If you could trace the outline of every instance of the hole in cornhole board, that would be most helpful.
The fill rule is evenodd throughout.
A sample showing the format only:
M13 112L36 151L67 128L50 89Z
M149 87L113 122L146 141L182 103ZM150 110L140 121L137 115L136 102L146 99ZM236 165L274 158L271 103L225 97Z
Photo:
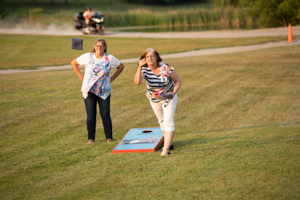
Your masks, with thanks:
M154 131L151 130L146 130L142 131L142 133L150 133Z

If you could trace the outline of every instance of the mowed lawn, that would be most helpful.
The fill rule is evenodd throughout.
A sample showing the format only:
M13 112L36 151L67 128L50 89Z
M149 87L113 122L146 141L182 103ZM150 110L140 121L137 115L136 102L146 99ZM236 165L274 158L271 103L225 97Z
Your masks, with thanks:
M11 69L32 69L43 66L53 66L70 64L71 60L81 55L85 52L90 52L96 39L102 36L97 35L81 36L76 36L74 37L83 39L83 51L75 50L71 49L71 39L75 36L70 36L26 35L10 35L0 34L0 41L1 45L0 52L0 70ZM103 36L106 41L108 46L108 52L119 59L132 58L139 57L145 49L152 47L158 49L160 54L168 54L208 48L213 48L233 46L242 46L287 40L287 36L265 37L239 38L233 38L203 39L198 38L194 39L162 39L158 38L154 39L138 38L112 38Z
M98 115L96 142L90 145L86 145L87 139L84 102L80 92L81 82L73 70L63 70L0 75L0 128L1 132L0 173L0 189L1 199L221 199L300 199L300 193L300 107L300 45L293 46L230 54L164 60L174 67L182 80L182 86L178 94L179 99L175 117L176 131L174 142L175 149L170 156L162 157L156 152L146 153L112 154L112 150L131 128L158 127L157 121L145 95L146 89L144 84L137 86L132 82L138 63L126 64L123 72L113 84L111 107L114 135L114 143L107 144L104 136L102 124Z

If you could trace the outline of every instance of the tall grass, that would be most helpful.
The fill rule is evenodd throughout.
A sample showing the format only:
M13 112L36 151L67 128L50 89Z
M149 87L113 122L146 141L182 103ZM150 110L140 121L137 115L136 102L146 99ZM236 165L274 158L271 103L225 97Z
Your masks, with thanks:
M100 10L105 13L105 25L108 27L140 26L220 26L224 27L235 26L235 27L252 25L255 22L251 16L245 12L247 8L238 8L232 7L208 9L201 8L196 6L195 8L184 9L180 9L169 11L157 11L144 8L140 9L131 9L131 10L122 12L118 11L111 11L107 12L104 10ZM54 24L60 25L66 23L74 25L73 19L76 12L66 9L61 9L51 14L47 13L43 13L43 9L39 8L27 9L21 8L16 11L15 17L11 16L14 20L14 23L5 26L11 26L17 22L27 22L47 25ZM5 25L6 21L3 21L2 25Z
M179 26L198 26L221 25L227 27L231 26L250 25L253 23L253 20L248 20L252 17L248 15L244 11L246 10L241 8L228 7L223 9L212 9L210 10L198 8L186 10L178 10L166 12L153 12L149 10L136 10L129 12L113 12L106 16L106 22L107 26L115 27L118 26L151 26L156 25Z

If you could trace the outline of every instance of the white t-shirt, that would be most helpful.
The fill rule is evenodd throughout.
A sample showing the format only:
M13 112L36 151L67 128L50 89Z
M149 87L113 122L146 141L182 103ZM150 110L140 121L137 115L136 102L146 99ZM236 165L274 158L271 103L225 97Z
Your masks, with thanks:
M86 53L82 55L76 59L79 64L82 65L86 65L84 64L88 63L90 57L90 53ZM112 68L117 68L120 64L121 62L116 58L112 55L108 54L109 61ZM104 55L102 58L98 59L95 55L94 53L93 58L98 63L105 61L104 60Z
M121 63L120 61L113 56L108 54L105 54L102 58L98 59L95 55L94 53L86 53L75 59L81 65L85 65L85 70L84 79L81 90L84 98L86 99L88 95L88 92L91 92L95 94L101 98L105 100L110 94L112 90L110 83L110 78L109 74L110 70L112 68L117 68ZM105 63L108 64L106 59L108 59L108 61L111 68L109 68L102 71L104 72L105 70L107 74L102 78L101 79L97 79L97 77L94 77L95 73L94 69L96 69L98 65L104 67ZM91 61L91 55L93 56ZM99 76L98 73L96 76Z

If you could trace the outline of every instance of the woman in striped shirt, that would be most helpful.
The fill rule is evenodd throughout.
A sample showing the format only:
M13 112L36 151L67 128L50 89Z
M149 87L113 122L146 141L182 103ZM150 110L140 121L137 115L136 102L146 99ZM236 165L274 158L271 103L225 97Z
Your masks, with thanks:
M164 136L164 146L162 150L161 156L170 155L169 149L174 149L173 144L172 144L175 132L174 117L177 104L177 93L181 85L181 81L178 75L175 71L173 67L169 66L167 63L163 62L157 51L151 48L145 50L140 57L139 66L135 76L134 82L139 86L145 78L146 82L147 91L146 95L150 101L150 104L157 118ZM163 94L170 94L170 98L166 100L162 99Z

